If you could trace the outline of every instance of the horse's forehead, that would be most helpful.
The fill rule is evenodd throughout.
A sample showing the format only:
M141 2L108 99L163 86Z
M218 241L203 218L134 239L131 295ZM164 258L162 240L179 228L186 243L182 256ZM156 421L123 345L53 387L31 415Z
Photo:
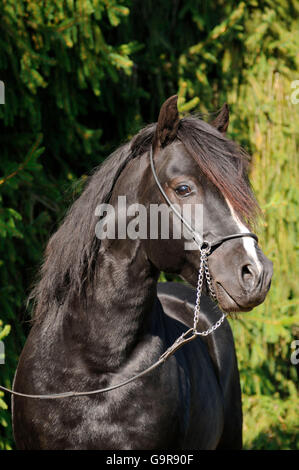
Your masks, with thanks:
M191 172L195 177L197 173L201 173L198 165L186 149L183 143L178 141L166 147L163 152L164 167L176 173L179 172L183 174L187 174Z

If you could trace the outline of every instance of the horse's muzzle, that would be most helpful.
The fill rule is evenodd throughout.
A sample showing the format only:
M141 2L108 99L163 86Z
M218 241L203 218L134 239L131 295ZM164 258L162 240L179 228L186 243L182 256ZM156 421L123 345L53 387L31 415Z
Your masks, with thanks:
M259 258L260 263L259 266L251 262L247 261L240 264L230 272L229 266L224 267L220 269L216 276L213 276L214 280L214 286L218 301L222 309L227 312L248 311L255 307L263 302L270 288L273 271L273 263L260 251Z

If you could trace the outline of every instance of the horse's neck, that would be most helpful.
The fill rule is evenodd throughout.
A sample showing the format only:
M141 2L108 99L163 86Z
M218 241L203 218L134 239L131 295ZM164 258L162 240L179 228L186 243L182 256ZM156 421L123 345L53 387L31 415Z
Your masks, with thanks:
M126 256L121 257L103 253L99 262L100 267L96 277L96 290L93 301L89 305L86 312L75 309L74 316L69 315L64 330L69 335L73 327L76 331L75 337L81 344L80 350L91 365L98 367L103 371L112 371L120 368L132 352L143 340L153 321L154 303L156 299L157 273L153 273L150 266L141 250L136 249L133 254L126 252Z

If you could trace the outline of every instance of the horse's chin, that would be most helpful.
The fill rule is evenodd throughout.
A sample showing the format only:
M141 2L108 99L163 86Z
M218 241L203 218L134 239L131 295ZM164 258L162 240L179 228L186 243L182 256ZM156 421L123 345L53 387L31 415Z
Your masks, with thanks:
M253 306L244 306L240 305L230 293L218 282L216 284L216 294L219 305L223 311L228 313L241 312L248 312L252 310Z

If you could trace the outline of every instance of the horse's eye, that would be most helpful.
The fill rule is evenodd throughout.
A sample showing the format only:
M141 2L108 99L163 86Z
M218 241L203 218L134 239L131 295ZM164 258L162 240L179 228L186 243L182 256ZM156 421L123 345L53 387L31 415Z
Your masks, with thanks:
M178 186L175 190L178 195L182 196L186 196L191 193L191 188L187 185L183 184L185 185L182 185Z

